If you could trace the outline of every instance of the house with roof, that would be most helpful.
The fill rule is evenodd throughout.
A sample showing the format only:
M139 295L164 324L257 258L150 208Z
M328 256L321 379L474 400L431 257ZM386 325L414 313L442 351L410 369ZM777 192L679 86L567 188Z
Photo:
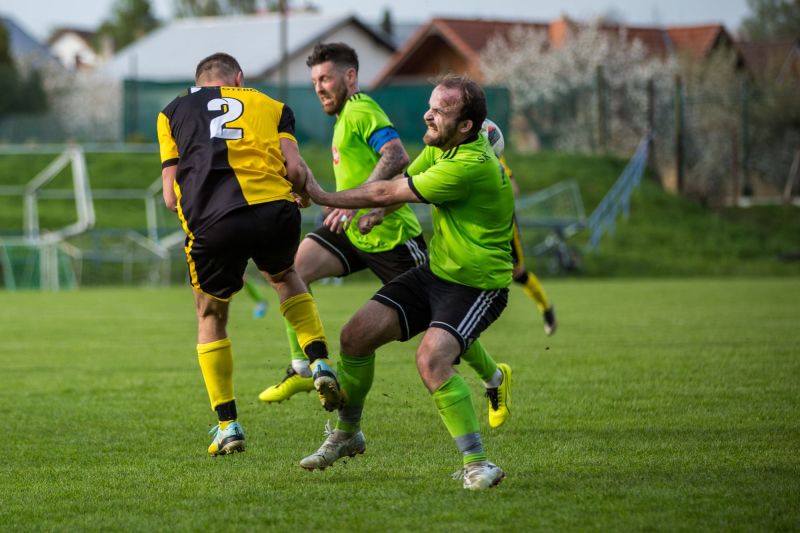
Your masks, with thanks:
M71 27L61 27L55 29L48 39L48 45L52 53L68 70L89 70L97 66L101 59L101 55L94 49L95 32L83 29Z
M246 80L276 84L280 79L281 55L281 15L274 13L262 13L254 15L176 19L156 30L117 53L102 69L105 73L116 78L165 82L188 82L194 79L195 67L202 58L217 52L226 52L236 57L243 69ZM358 52L360 80L367 88L395 50L393 44L383 35L350 14L338 15L302 12L289 14L286 18L287 81L290 85L309 84L308 68L305 62L316 43L342 41L351 45Z
M57 59L53 56L48 47L34 37L12 18L0 15L0 24L4 25L7 33L12 57L17 64L29 66L35 69L52 68L61 68L60 64Z
M788 86L796 88L800 86L800 39L790 39L777 41L761 42L739 42L736 46L749 73L757 84L768 85Z
M466 74L479 81L484 80L480 68L480 55L492 39L508 37L513 29L519 27L540 31L546 34L547 47L557 48L563 45L582 25L566 17L549 22L506 21L494 20L434 18L420 28L393 56L376 78L375 85L417 83L446 72L457 72ZM733 47L733 40L722 25L709 25L661 28L626 26L615 24L601 23L599 30L623 36L630 41L639 40L654 57L665 58L671 55L685 55L691 58L704 58L721 47Z

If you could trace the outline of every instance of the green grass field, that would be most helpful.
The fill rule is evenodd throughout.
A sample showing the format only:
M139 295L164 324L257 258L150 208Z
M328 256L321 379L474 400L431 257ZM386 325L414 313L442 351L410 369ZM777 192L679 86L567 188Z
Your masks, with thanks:
M482 338L497 359L509 362L514 370L512 417L502 429L489 431L480 385L468 369L462 369L472 387L489 457L507 470L508 478L496 490L471 494L450 478L460 460L412 363L416 341L392 344L379 352L375 383L364 415L368 453L322 472L305 472L296 463L320 444L327 414L310 394L277 406L260 405L255 396L280 376L288 362L274 296L268 317L259 321L250 318L251 303L243 294L235 300L229 329L234 343L239 411L248 439L247 453L213 459L205 453L213 420L196 360L193 308L190 289L94 289L63 293L3 292L0 310L3 344L0 399L6 430L5 458L0 465L0 530L191 531L219 529L254 531L628 531L787 531L800 529L800 280L791 278L651 280L550 280L546 285L557 306L561 327L553 338L544 337L536 311L520 290L513 287L508 309ZM333 345L344 322L376 287L368 282L346 282L342 287L318 286L315 292Z

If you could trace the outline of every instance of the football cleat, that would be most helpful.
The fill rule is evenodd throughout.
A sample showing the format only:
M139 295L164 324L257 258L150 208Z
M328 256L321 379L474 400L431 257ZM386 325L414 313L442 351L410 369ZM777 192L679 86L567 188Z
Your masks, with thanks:
M323 470L342 457L354 457L358 454L365 454L366 442L363 434L360 430L352 434L339 430L331 430L329 421L325 428L326 439L316 452L302 459L299 463L301 467L311 471L316 469Z
M463 478L463 488L470 490L482 490L492 488L496 486L504 479L505 475L504 471L494 464L487 461L475 461L464 466L462 471L456 472L454 478Z
M313 377L304 377L297 373L290 364L288 368L285 376L279 384L271 386L266 389L259 394L259 400L270 403L277 402L281 402L300 392L308 392L315 389Z
M544 325L544 330L546 335L550 336L554 334L557 328L557 323L555 315L554 306L552 305L543 313Z
M324 409L328 411L332 411L337 409L342 405L343 401L341 390L336 373L329 365L326 359L317 359L313 364L313 374L312 376L314 388L317 390L320 401Z
M232 421L224 430L218 425L211 429L210 433L215 435L214 439L208 448L208 452L210 456L225 455L245 451L245 438L243 430L237 421Z
M511 400L510 395L512 380L511 370L508 364L498 362L497 366L503 375L503 379L499 386L495 388L487 388L485 394L489 401L489 421L490 427L495 428L500 427L510 417L510 406Z

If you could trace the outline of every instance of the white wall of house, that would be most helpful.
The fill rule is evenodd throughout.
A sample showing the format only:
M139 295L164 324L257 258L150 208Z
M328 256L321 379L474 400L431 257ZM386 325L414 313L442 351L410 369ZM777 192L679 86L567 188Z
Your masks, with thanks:
M359 58L359 81L362 89L369 89L373 81L388 60L391 54L384 46L377 43L358 27L352 25L348 25L324 37L324 42L344 42L354 48ZM310 76L309 69L306 65L306 61L316 43L312 43L297 53L289 63L287 71L288 84L295 85L310 84ZM279 73L275 72L265 79L271 83L277 83L279 79Z
M234 17L213 17L176 20L154 31L116 54L102 69L107 75L120 79L134 79L169 82L193 80L195 66L200 59L215 52L224 51L235 56L243 68L246 79L263 79L268 82L277 83L280 75L277 66L280 60L280 19L272 14ZM391 55L390 49L375 42L368 30L352 20L350 15L325 15L312 13L294 15L287 20L289 59L287 78L290 85L311 83L305 62L316 42L344 41L354 47L359 55L361 66L361 81L367 88Z
M93 67L97 65L98 56L85 40L75 33L68 32L63 34L55 41L50 46L52 52L64 66L72 70L83 67Z

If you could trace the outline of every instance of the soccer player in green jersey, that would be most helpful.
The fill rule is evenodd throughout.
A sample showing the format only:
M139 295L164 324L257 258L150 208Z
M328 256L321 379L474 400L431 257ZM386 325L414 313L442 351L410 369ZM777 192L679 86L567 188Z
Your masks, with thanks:
M238 419L234 390L232 345L226 329L231 297L242 288L246 263L251 257L279 295L281 312L297 331L303 351L314 368L315 384L324 407L331 411L339 406L339 385L327 359L327 343L314 300L293 267L300 234L300 214L296 199L304 194L304 183L310 171L300 155L294 135L294 115L289 107L254 89L243 87L243 74L238 62L228 54L218 53L201 60L196 69L196 86L169 103L158 115L157 127L162 165L163 198L166 206L177 214L186 233L185 252L195 303L198 328L196 351L212 409L219 421L207 453L213 456L245 451L245 436Z
M404 171L409 159L397 132L381 107L369 96L359 91L357 53L345 43L322 43L315 46L307 61L315 91L325 113L336 116L331 149L337 191L346 190L368 183L390 179ZM299 247L295 263L299 276L309 285L322 278L344 276L369 268L384 284L410 269L427 263L427 251L420 224L409 206L402 204L387 209L382 207L367 209L333 209L327 215L323 224L305 237ZM484 382L489 403L489 422L492 427L500 427L509 416L511 373L507 365L497 365L477 342L463 358L478 374ZM287 333L291 349L291 363L282 381L265 389L258 397L264 402L281 402L296 393L313 389L308 360L298 346L293 328L287 323Z
M389 118L373 99L358 90L358 60L356 52L344 43L317 44L308 60L313 84L324 112L337 117L332 140L333 167L337 190L352 188L367 182L390 179L404 170L410 160ZM356 210L331 209L322 225L306 236L300 244L295 261L298 273L308 286L319 279L346 276L369 267L383 283L408 269L426 262L426 246L419 221L407 205L388 213L383 208ZM286 375L281 382L266 389L258 396L264 402L280 402L299 392L314 389L308 361L298 344L296 333L288 321L286 325L292 360Z
M427 129L423 139L427 146L406 171L406 175L344 191L325 193L310 175L305 190L318 204L343 208L390 206L402 202L422 202L432 204L434 234L429 245L429 264L413 268L386 284L355 314L341 332L341 360L338 367L344 402L335 428L317 451L299 462L306 469L325 468L342 456L353 456L366 450L361 426L361 413L373 380L375 349L394 340L404 341L425 332L416 352L417 368L436 405L444 423L462 456L464 489L485 489L499 484L506 474L486 458L468 386L454 368L456 361L505 308L512 276L511 247L514 205L513 191L486 137L479 134L486 115L485 94L478 84L463 76L447 76L433 90L424 118Z

